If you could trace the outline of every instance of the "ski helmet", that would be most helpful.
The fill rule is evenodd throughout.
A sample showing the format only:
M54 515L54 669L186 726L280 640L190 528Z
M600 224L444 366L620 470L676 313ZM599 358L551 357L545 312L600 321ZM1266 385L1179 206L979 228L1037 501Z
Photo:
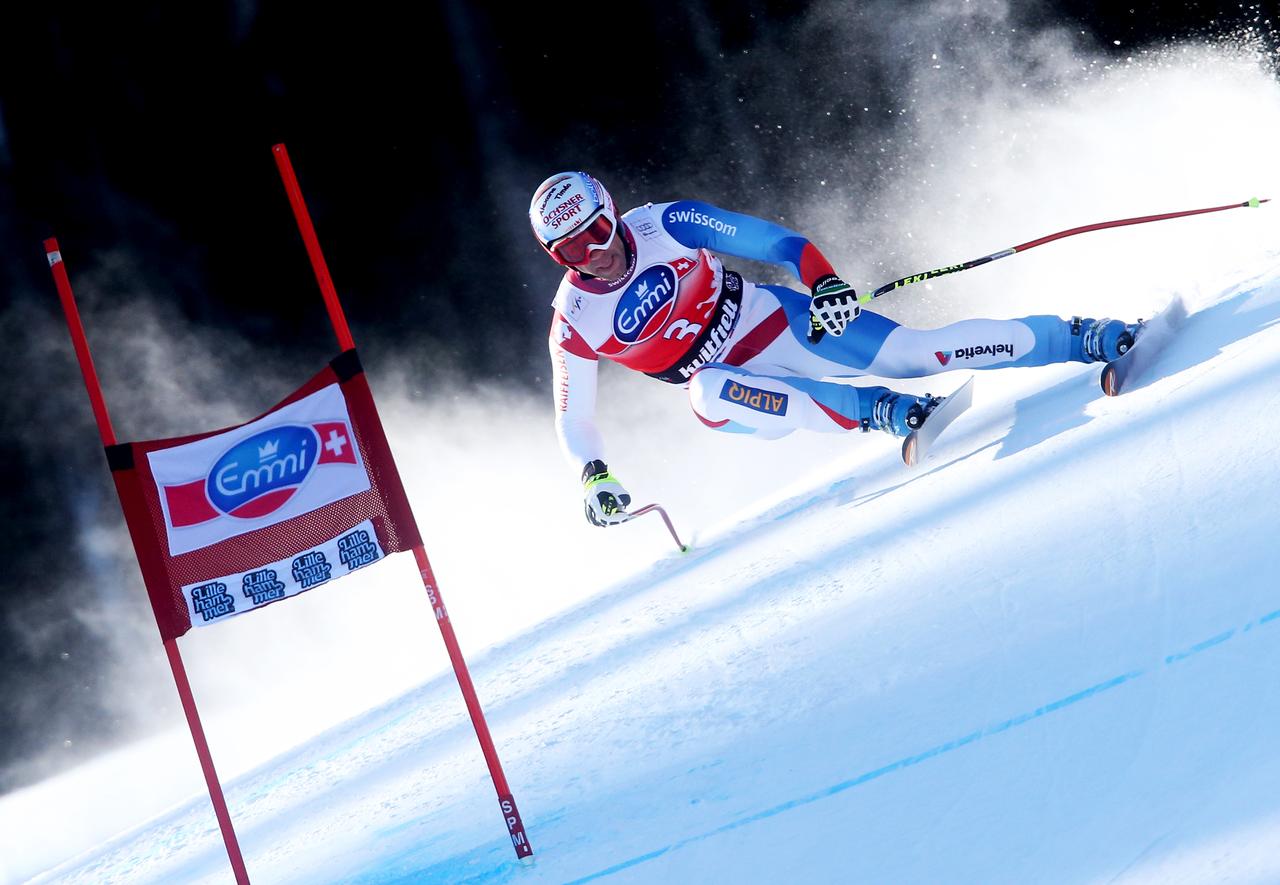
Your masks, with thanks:
M550 176L536 190L530 205L529 216L533 231L539 242L558 263L568 266L585 264L590 252L608 248L617 234L618 220L612 198L598 180L583 172L569 171Z

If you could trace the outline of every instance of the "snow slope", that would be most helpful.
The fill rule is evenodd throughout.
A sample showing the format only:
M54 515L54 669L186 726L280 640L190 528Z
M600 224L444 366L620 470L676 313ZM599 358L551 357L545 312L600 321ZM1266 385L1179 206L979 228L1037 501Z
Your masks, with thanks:
M516 863L451 675L447 673L231 781L228 795L252 877L261 882L1039 881L1260 882L1280 880L1280 592L1272 497L1280 479L1280 249L1194 295L1186 328L1132 392L1112 401L1101 396L1095 366L980 374L973 409L954 425L922 470L904 471L891 441L862 440L777 500L699 536L690 556L672 554L471 660L473 671L538 859L529 867ZM39 882L229 881L228 867L206 799L194 797L36 878ZM36 803L30 790L1 805L10 835Z
M610 464L640 501L660 500L696 549L679 557L655 517L603 533L584 524L571 472L560 472L545 401L448 380L370 376L437 574L538 857L532 868L518 866L411 558L404 556L245 619L187 635L180 643L254 882L442 881L1176 882L1280 880L1280 687L1280 601L1271 499L1277 486L1280 203L1086 235L884 297L877 310L924 328L971 316L1146 316L1177 291L1193 313L1147 381L1115 401L1100 396L1096 367L1070 366L980 374L973 407L941 440L935 459L908 473L885 437L808 434L766 444L702 430L670 387L606 368L600 391ZM1247 51L1188 43L1107 65L1040 36L1027 71L984 44L913 70L910 137L886 141L875 194L859 194L855 182L803 178L848 157L798 156L794 219L862 289L1079 224L1266 196L1280 199L1280 86ZM118 710L170 698L151 713L157 732L82 768L0 798L0 882L230 882L225 856L155 635L115 603L98 613L156 682L149 690L119 679ZM119 525L93 528L80 544L104 561L128 545ZM895 386L939 393L960 383L955 374ZM690 188L678 164L660 192ZM224 679L231 666L252 668L256 681Z

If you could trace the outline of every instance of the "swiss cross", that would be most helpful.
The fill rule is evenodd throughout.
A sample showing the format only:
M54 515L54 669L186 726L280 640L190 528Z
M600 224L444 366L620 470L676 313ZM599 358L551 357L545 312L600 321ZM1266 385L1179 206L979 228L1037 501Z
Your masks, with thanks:
M671 265L676 271L679 278L683 279L683 277L692 272L699 264L698 260L680 257Z
M335 429L331 430L328 438L324 445L326 449L333 453L334 457L341 457L344 449L348 441L345 434L341 434Z

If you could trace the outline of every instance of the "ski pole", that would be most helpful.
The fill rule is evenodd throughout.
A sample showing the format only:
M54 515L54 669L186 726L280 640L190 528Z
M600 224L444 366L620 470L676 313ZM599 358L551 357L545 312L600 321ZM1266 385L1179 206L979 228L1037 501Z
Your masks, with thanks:
M907 285L974 268L998 259L1010 256L1056 240L1091 231L1221 211L1236 208L1257 207L1262 203L1269 202L1269 198L1260 199L1252 198L1244 202L1214 207L1129 218L1081 226L1051 234L978 258L961 263L907 276L881 286L873 291L858 296L859 303L865 304L882 295Z
M1252 198L1243 202L1214 207L1174 212L1116 220L1080 226L1044 236L994 253L957 264L909 275L881 286L870 293L864 293L858 296L859 304L866 304L883 295L911 284L970 269L1056 240L1091 231L1138 224L1221 211L1237 208L1258 207L1262 203L1269 202L1270 198ZM809 338L814 344L821 340L826 329L815 328Z
M627 522L651 512L657 512L662 518L670 534L682 553L688 552L689 547L682 542L676 532L671 521L663 508L657 504L649 504L632 511L626 511L627 518L622 522Z

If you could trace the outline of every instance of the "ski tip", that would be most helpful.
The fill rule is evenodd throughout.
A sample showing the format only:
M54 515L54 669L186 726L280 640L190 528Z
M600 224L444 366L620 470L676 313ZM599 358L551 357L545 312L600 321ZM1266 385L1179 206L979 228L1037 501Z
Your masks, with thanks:
M914 432L905 438L902 448L902 459L907 467L913 467L916 465L917 453L917 438Z
M1119 389L1116 372L1113 366L1107 365L1103 370L1100 381L1102 389L1105 395L1111 397L1116 397L1119 393Z

